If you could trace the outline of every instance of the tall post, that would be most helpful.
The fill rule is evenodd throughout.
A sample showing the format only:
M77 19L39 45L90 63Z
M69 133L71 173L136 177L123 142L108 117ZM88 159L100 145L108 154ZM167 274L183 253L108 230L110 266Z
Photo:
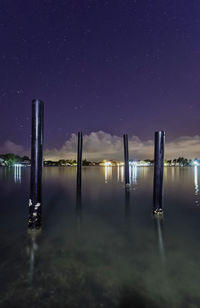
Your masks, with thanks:
M43 134L44 112L44 106L43 102L38 99L32 100L32 136L31 159L31 177L30 188L29 211L29 219L28 226L31 228L40 228L41 224L41 215L42 193L42 180L43 158Z
M124 154L125 170L125 185L129 185L129 158L128 143L128 135L126 134L123 135L124 143Z
M77 157L77 186L81 186L82 168L82 155L83 141L83 137L82 132L78 132L78 140Z
M162 215L163 211L162 207L163 203L163 180L164 160L164 154L165 136L165 132L161 131L157 131L156 133L155 131L155 138L154 159L154 181L153 202L153 213L158 215Z

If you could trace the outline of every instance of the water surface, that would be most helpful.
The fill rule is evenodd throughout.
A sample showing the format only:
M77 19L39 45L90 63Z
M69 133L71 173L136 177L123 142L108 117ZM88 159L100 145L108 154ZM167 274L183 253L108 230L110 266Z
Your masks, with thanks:
M72 167L44 167L42 231L35 233L27 231L29 188L29 168L0 168L0 201L1 213L0 236L0 307L111 307L200 307L200 251L199 247L200 231L199 183L200 169L196 167L166 167L164 175L165 186L164 201L164 215L162 219L152 217L152 199L153 167L133 167L130 174L131 180L130 190L125 190L124 183L124 167L83 167L82 194L77 197L76 182L76 169Z

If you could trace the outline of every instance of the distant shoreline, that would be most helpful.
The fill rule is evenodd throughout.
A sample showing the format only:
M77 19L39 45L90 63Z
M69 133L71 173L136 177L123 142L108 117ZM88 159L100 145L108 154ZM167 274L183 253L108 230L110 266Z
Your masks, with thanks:
M82 168L89 167L93 167L98 168L96 167L105 168L119 168L124 167L124 165L118 166L106 166L98 165L92 166L94 165L91 165L87 166L82 166ZM8 166L4 166L0 165L0 168L8 168L21 167L21 168L25 167L28 168L26 167L31 167L31 165L21 165L17 164L17 165ZM56 166L54 165L50 166L52 165L46 166L45 165L42 167L47 168L53 167L56 168L75 168L78 166ZM195 167L195 165L178 166L176 166L164 165L164 167L170 167L170 168L174 167L178 168L189 167ZM152 164L148 166L139 165L133 166L136 167L140 168L142 167L146 168L150 167L154 167L154 164Z

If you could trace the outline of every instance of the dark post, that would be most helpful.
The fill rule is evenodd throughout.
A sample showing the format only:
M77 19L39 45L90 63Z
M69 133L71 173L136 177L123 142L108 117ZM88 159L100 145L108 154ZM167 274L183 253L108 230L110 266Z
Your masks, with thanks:
M81 186L81 179L82 163L82 155L83 139L82 132L78 132L78 141L77 158L77 186Z
M31 179L30 188L29 211L29 221L28 226L31 228L39 228L41 225L41 214L42 192L42 179L43 157L43 133L44 111L44 105L42 101L36 99L32 101L32 137L31 160Z
M125 169L125 185L129 185L129 159L128 144L128 135L126 134L123 135L124 141L124 153Z
M154 160L154 185L153 200L153 204L154 208L153 209L153 213L156 214L161 215L163 212L162 208L163 200L163 180L164 154L165 136L165 132L161 131L157 131L156 133L155 131L155 139Z
M82 177L82 153L83 141L83 137L82 132L78 132L78 139L77 158L77 178L76 197L76 208L77 222L78 230L80 233L81 225L81 221L82 203L81 193L82 187L81 188Z

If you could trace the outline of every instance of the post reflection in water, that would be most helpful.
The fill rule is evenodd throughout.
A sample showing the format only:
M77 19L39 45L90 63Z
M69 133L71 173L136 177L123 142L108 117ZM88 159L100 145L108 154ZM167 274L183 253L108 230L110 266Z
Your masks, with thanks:
M39 246L38 245L38 238L41 233L41 230L37 229L33 229L28 232L29 238L29 243L27 249L27 253L29 257L29 266L28 279L30 284L32 284L34 275L35 264L36 252L37 251Z
M105 169L105 183L108 183L111 179L112 181L112 166L106 166L104 167Z
M195 196L198 197L199 193L198 177L198 167L196 164L194 167L194 180L195 192ZM199 205L199 200L197 199L196 198L195 203L198 207Z
M154 220L155 228L158 239L158 241L159 251L162 263L165 263L165 251L164 247L163 232L163 217L159 216L154 216Z
M129 222L130 216L130 192L129 188L125 188L125 215L126 221L128 220Z
M15 164L14 167L14 182L17 183L21 183L21 165L17 164Z
M81 185L78 185L77 183L76 192L76 211L77 227L79 233L81 231L81 227L82 211L82 189Z

